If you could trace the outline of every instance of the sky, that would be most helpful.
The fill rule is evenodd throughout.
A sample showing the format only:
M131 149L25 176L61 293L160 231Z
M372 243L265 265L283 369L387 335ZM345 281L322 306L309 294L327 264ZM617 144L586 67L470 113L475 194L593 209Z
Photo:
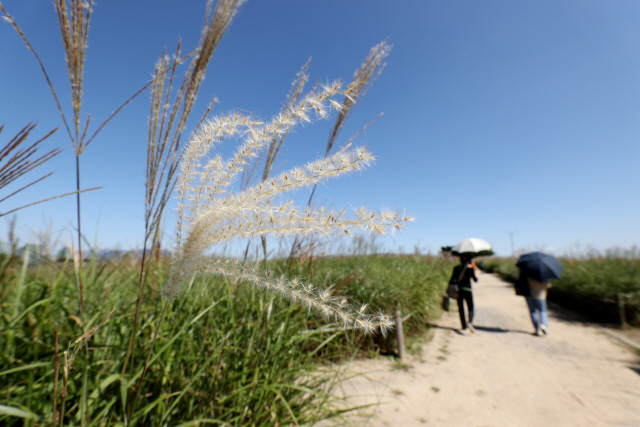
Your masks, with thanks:
M372 46L386 39L393 47L384 70L350 118L336 144L343 143L382 111L384 115L353 141L357 145L366 145L378 160L366 171L330 181L319 188L314 200L327 206L381 209L387 207L415 217L402 233L377 240L386 250L412 252L416 248L434 253L469 237L481 238L491 243L497 256L539 249L560 255L640 245L640 3L633 1L568 1L506 2L501 1L249 0L241 9L213 55L193 115L197 120L213 97L218 98L213 115L238 110L266 120L279 112L297 72L311 56L310 81L350 80ZM85 64L83 115L91 114L93 128L152 78L153 66L164 50L173 53L179 39L185 52L198 46L206 1L110 0L94 4ZM140 95L102 131L81 156L81 187L103 187L82 196L82 228L87 240L99 248L140 248L143 239L145 165L150 93ZM3 145L27 123L38 123L30 141L63 124L37 62L8 22L0 22L0 124L6 125L0 137ZM71 116L69 84L55 12L49 0L4 0L3 5L11 13L43 61L67 113ZM63 129L45 141L43 149L62 148L63 152L29 176L34 179L53 170L55 175L2 203L0 213L39 199L75 190L75 154ZM69 196L17 212L17 230L23 243L41 234L65 244L75 235L76 199ZM286 141L279 171L323 157L334 117L299 128ZM175 220L173 204L168 211L163 244L171 246ZM236 141L225 141L219 148L224 157L233 152ZM9 216L0 218L0 240L6 240ZM28 177L1 192L5 195L30 181ZM296 193L296 203L305 204L310 191Z

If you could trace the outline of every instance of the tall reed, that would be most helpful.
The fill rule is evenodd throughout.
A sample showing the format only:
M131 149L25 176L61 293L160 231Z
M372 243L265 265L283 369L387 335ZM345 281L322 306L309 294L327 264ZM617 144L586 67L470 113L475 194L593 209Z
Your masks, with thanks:
M344 151L282 174L236 193L232 191L232 184L248 163L277 135L285 135L296 123L313 121L312 114L321 119L326 117L330 107L340 111L343 107L332 98L343 93L340 82L334 82L308 94L292 108L264 123L237 113L212 119L200 128L187 145L178 178L178 218L176 246L167 284L163 292L168 300L176 299L186 279L195 272L211 273L245 281L283 294L295 302L301 302L329 317L333 317L347 324L361 327L370 332L379 327L383 334L393 324L386 315L372 316L365 314L366 305L354 311L346 300L335 301L328 290L316 290L314 285L272 277L271 272L259 273L238 262L205 258L205 251L213 245L239 238L258 236L315 235L348 234L357 229L383 234L389 230L400 229L408 219L394 212L373 212L362 208L350 218L341 211L308 208L302 209L293 206L293 201L281 198L285 193L316 184L331 177L362 169L375 158L364 149ZM218 156L206 158L214 143L236 135L245 135L245 141L230 160L224 161Z
M372 48L358 70L354 73L354 77L344 93L344 99L333 127L330 133L327 144L325 154L325 158L329 155L342 129L353 112L371 86L379 76L386 65L384 61L390 52L392 45L387 44L386 40ZM300 251L300 243L298 237L296 237L291 248L288 265L290 266L296 251ZM314 185L308 201L307 206L311 206L317 185ZM375 121L380 115L364 126L365 128ZM347 142L344 147L349 147Z
M211 119L194 133L184 151L177 180L178 211L176 233L176 248L174 252L167 282L163 290L166 301L158 320L157 333L164 318L169 302L178 297L185 282L195 273L207 273L225 277L236 282L242 281L282 295L346 326L361 328L368 334L378 330L385 336L394 323L384 312L367 313L368 303L357 307L345 297L336 298L330 289L318 289L315 285L295 279L289 280L285 276L275 277L271 270L257 271L238 261L215 259L204 254L214 245L240 238L263 236L350 234L353 229L367 230L373 233L384 234L389 230L399 230L410 218L391 211L374 212L361 208L350 218L341 212L296 208L291 200L283 200L284 194L348 172L360 170L375 158L364 149L341 152L280 175L238 192L233 192L233 184L247 166L276 136L285 134L298 123L326 117L332 107L340 112L342 106L332 98L343 93L340 82L334 82L306 95L294 107L264 123L250 117L235 113ZM236 136L244 136L244 142L229 160L223 161L219 155L207 157L215 143ZM131 408L135 411L157 336L155 332Z
M46 80L55 102L63 123L73 147L76 159L76 191L70 194L76 194L77 238L78 251L74 256L74 263L79 293L80 327L84 329L87 323L85 308L82 239L81 202L80 193L88 190L81 190L80 156L109 121L114 117L130 102L147 88L150 83L146 85L126 101L102 122L93 133L89 134L91 115L87 115L87 120L81 123L83 91L83 79L89 28L92 12L93 0L71 0L69 5L66 0L55 0L54 4L65 53L65 57L70 84L73 114L71 120L66 115L44 64L31 44L16 22L0 2L0 8L3 12L7 21L12 25L36 59ZM83 359L83 373L82 386L83 392L80 404L81 410L81 424L86 425L87 394L88 379L87 364L88 352L85 348Z
M156 66L152 81L151 108L149 122L145 191L145 227L135 316L128 349L124 361L122 375L126 373L138 328L141 306L148 270L148 263L152 256L153 250L158 247L160 226L165 207L175 186L175 174L182 155L180 151L182 134L193 109L197 95L213 52L226 32L244 0L220 0L211 14L212 1L208 0L201 38L198 48L190 54L180 59L180 42L172 61L163 54ZM176 68L189 57L193 57L184 78L172 100L171 100ZM215 103L215 99L209 105L197 126L201 124Z
M214 9L209 1L200 44L193 53L180 57L180 43L173 61L164 56L158 61L152 81L129 99L90 134L91 115L82 122L83 74L93 1L55 0L54 4L65 51L72 96L72 118L66 115L43 64L23 33L0 2L0 8L40 64L76 154L76 175L78 250L74 264L79 293L76 305L69 297L66 259L59 272L44 280L28 281L29 257L27 252L12 300L13 315L1 320L12 345L7 346L7 362L18 363L18 353L26 360L21 367L1 370L0 376L22 373L27 379L7 388L7 396L22 392L26 397L25 409L37 406L33 401L43 401L53 422L92 425L112 422L144 425L151 418L160 425L181 418L180 410L192 415L194 402L201 404L201 397L191 397L191 407L180 406L197 382L206 382L212 391L231 377L226 394L211 401L211 423L241 425L247 419L286 423L313 422L316 416L293 411L316 403L323 383L307 377L309 365L298 366L282 357L282 351L293 352L306 361L330 340L299 328L304 311L298 308L279 310L278 329L269 325L275 295L255 294L258 287L277 293L329 319L370 334L379 331L384 336L394 324L383 311L371 313L367 304L358 304L329 288L269 271L250 268L237 261L206 256L211 246L240 239L260 237L349 235L361 229L378 235L401 229L410 218L391 211L375 212L362 208L353 212L295 207L285 194L367 166L375 158L365 149L342 150L312 163L272 177L272 167L285 136L298 124L328 117L333 108L342 124L369 86L356 79L344 90L339 82L323 85L302 96L307 64L292 87L288 102L279 115L266 122L234 112L204 121L215 101L210 104L182 152L181 139L212 54L244 0L220 0ZM125 277L103 277L113 275L93 257L83 271L80 191L80 156L105 125L149 85L152 89L146 172L144 248L138 275L127 270ZM176 247L163 291L165 303L143 312L143 296L151 256L158 240L164 210L174 188L178 198ZM221 373L226 364L236 364L247 336L236 334L249 322L251 340L272 352L273 372L285 372L288 383L261 385L272 373L263 373L260 357L249 359L251 371ZM233 315L221 329L200 328L202 348L186 337L204 316L212 316L223 302L227 307L220 316ZM189 294L198 273L217 276L209 285L217 291L195 301L201 304L185 305L184 286ZM261 182L233 191L240 176L262 152L267 155ZM229 160L211 154L215 144L230 138L244 138L244 142ZM250 318L230 301L237 295L249 298L255 303ZM51 365L38 359L52 359L55 367L44 376L56 375L50 391L45 378L36 378L35 369ZM176 68L191 57L186 76L173 96ZM91 304L96 312L85 311L85 275L92 285ZM182 369L169 386L169 393L162 386L173 363ZM77 337L61 362L58 342ZM24 410L21 418L49 423L49 417ZM224 405L237 400L240 404L227 411L229 417L221 422L216 414L228 409ZM315 340L309 356L295 346ZM19 410L0 407L0 417L17 415ZM75 371L71 364L80 354L83 368ZM188 360L175 355L187 347L191 352ZM146 374L153 378L153 387L145 383ZM239 282L251 283L251 288L236 287ZM230 359L224 352L233 340ZM113 317L114 305L125 307ZM144 400L142 409L135 407L141 395ZM170 326L163 326L163 318L171 318ZM62 366L62 387L57 383ZM158 270L158 276L163 282L165 272ZM257 404L252 415L248 404ZM45 401L40 391L48 389ZM89 347L89 339L100 342ZM344 95L342 104L334 99ZM180 338L180 347L171 347ZM299 323L289 322L296 315ZM34 309L44 306L42 314Z
M29 124L24 127L0 149L0 191L35 168L40 166L61 152L56 148L36 158L35 159L39 144L52 135L57 129L51 131L39 140L27 147L25 147L27 139L31 131L35 128L35 124ZM1 204L11 197L33 185L51 176L53 171L25 185L8 195L0 199ZM31 205L27 205L7 212L0 212L0 216L6 215ZM0 125L0 135L2 132L5 125Z
M286 137L290 134L288 131L283 134L274 136L271 140L267 148L264 153L256 157L253 163L253 167L243 170L242 179L243 188L249 186L253 176L260 162L264 159L264 165L261 178L261 181L266 181L270 174ZM280 113L284 114L295 106L299 97L302 93L305 85L309 78L307 72L310 64L311 58L309 59L298 73L293 83ZM265 266L267 261L267 244L265 236L261 236L261 241L263 249L264 260ZM244 262L246 262L250 244L249 239L244 255Z
M78 260L76 264L79 289L80 308L83 318L85 314L83 274L82 273L82 235L80 193L98 188L81 190L80 177L80 156L88 146L110 120L114 118L122 109L150 85L146 85L128 99L100 124L96 130L89 136L89 127L92 115L88 114L85 123L81 123L85 55L88 42L88 33L92 10L93 0L71 0L70 7L65 0L54 0L54 5L64 48L71 93L73 116L70 120L65 113L45 66L34 48L13 18L0 2L0 9L4 14L6 19L14 28L36 59L46 80L74 150L76 158L76 191L68 194L76 194Z

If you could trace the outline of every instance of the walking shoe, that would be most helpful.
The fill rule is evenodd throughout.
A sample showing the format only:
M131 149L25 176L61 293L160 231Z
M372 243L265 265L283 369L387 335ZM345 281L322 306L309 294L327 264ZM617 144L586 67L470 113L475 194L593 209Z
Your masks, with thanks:
M468 326L469 330L471 333L475 333L475 329L473 325L469 323Z
M545 335L549 334L548 333L546 325L542 325L541 328L541 329L544 334Z
M542 331L538 328L533 334L533 335L540 336L542 335L541 332Z

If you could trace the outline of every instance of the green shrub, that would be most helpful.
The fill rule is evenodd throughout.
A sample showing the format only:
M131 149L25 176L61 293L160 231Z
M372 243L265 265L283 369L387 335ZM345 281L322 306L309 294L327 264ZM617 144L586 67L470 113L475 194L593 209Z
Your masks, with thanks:
M629 294L626 298L626 308L627 320L640 324L640 259L616 255L577 259L561 260L565 269L560 279L554 282L549 294L549 299L571 309L579 312L591 320L599 322L615 323L619 322L617 299L618 294Z

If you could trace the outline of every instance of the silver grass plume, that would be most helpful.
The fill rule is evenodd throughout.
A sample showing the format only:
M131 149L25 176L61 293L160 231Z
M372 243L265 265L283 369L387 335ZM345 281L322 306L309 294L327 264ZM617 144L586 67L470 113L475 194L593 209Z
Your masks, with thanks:
M258 236L315 235L325 236L359 230L380 234L401 229L410 219L392 211L373 212L363 208L349 215L342 211L295 207L292 200L282 201L282 195L287 192L310 186L349 172L361 170L373 161L374 157L363 148L340 152L265 180L251 187L235 192L230 188L253 159L276 137L286 134L294 125L326 117L331 109L341 110L343 106L332 98L344 94L340 82L334 82L309 93L295 105L264 123L247 116L236 113L210 119L193 134L184 151L177 180L178 211L176 244L168 280L163 293L168 300L175 299L179 294L182 286L194 272L217 274L244 281L282 295L348 327L360 328L369 334L379 329L384 336L395 323L384 313L371 314L367 312L367 304L356 308L346 298L334 296L330 290L323 290L295 279L276 277L269 271L257 271L238 262L217 260L202 256L204 252L215 244L239 238L249 238ZM231 137L243 137L244 141L230 159L225 161L219 156L208 156L215 143Z

